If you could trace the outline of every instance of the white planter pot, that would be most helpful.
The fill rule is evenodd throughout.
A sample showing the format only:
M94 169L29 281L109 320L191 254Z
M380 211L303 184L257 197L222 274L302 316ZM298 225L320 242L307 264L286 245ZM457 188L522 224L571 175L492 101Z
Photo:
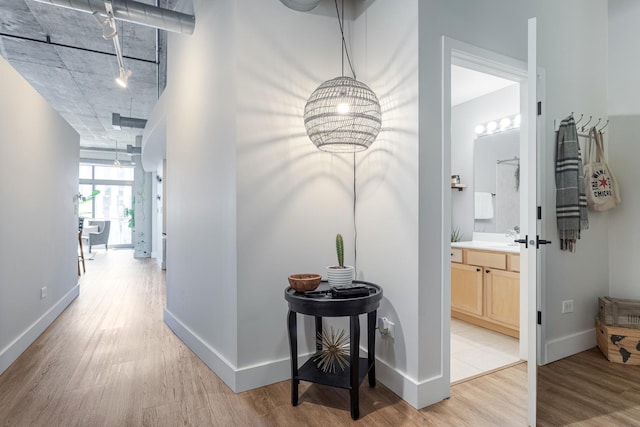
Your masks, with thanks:
M345 266L342 268L336 268L335 266L327 267L327 279L330 286L335 287L342 287L351 286L354 275L354 266Z

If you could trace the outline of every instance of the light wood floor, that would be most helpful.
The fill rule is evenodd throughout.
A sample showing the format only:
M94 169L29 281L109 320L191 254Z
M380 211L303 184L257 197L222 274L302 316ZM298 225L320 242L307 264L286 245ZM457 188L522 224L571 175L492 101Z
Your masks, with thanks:
M96 259L87 263L87 273L81 278L81 295L0 378L0 425L7 426L219 426L335 426L358 424L368 426L526 426L526 363L452 386L451 399L417 411L380 384L372 390L364 383L361 388L361 419L354 423L350 417L347 391L301 382L300 406L290 406L290 382L286 381L236 395L192 353L162 322L165 293L164 275L152 260L133 260L131 251L108 250L96 252ZM640 368L610 363L595 349L540 368L539 425L620 426L640 425Z
M537 418L539 426L558 426L562 425L583 426L640 426L640 367L608 362L597 348L592 349L538 368L538 393Z
M361 388L361 419L354 423L350 418L348 391L301 382L300 405L293 408L290 403L290 382L286 381L248 392L235 394L172 333L162 321L165 293L164 275L152 260L133 260L131 251L97 251L94 261L87 261L87 273L82 276L80 296L0 378L0 425L5 426L210 426L335 426L356 424L370 426L480 426L525 426L525 364L455 386L450 399L418 412L380 384L372 390L364 382Z

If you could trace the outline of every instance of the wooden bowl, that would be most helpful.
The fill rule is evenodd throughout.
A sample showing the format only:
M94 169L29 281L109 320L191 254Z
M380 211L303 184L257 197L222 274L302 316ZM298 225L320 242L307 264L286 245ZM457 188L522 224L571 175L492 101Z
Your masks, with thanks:
M303 292L312 291L317 288L321 281L321 275L317 274L293 274L288 277L289 285L297 292Z

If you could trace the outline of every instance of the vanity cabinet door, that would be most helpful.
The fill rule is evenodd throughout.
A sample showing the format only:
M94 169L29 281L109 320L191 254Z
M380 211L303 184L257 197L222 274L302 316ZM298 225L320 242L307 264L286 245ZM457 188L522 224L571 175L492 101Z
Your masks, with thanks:
M520 255L518 254L509 254L507 257L507 270L516 272L520 272Z
M486 303L486 311L485 316L490 319L512 327L515 329L519 329L520 282L518 273L493 269L485 269L484 279L485 281Z
M463 261L463 253L462 249L455 248L451 248L451 261L453 262L462 263Z
M451 308L457 310L479 316L483 316L483 272L481 267L452 263L451 266Z

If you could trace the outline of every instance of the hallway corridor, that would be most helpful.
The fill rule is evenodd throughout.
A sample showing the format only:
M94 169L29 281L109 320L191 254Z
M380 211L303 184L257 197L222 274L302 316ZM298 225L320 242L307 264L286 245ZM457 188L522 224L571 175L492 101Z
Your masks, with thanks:
M165 277L154 260L135 260L130 250L98 250L93 261L87 261L87 272L81 278L80 296L68 308L0 378L0 426L22 427L125 426L336 426L356 424L350 419L348 391L302 382L300 386L300 405L291 407L289 381L238 394L234 393L168 329L161 319L165 301ZM476 425L524 425L524 388L513 384L525 384L525 364L454 387L451 399L418 412L379 383L374 390L363 384L360 389L361 425L391 426L456 425L472 422Z
M189 425L210 426L255 425L337 425L350 423L347 391L300 384L301 405L296 408L291 407L289 381L241 394L235 394L175 336L162 320L162 311L165 305L165 276L153 260L135 260L130 250L98 250L94 261L87 261L87 272L81 278L80 296L0 378L0 426L166 426ZM395 421L413 417L418 420L421 416L384 387L369 391L368 387L362 387L361 417L387 418L389 426Z

